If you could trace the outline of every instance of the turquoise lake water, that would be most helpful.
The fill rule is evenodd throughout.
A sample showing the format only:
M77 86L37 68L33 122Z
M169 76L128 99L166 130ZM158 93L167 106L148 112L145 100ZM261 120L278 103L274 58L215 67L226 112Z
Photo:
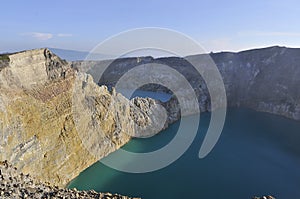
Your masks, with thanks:
M175 162L167 167L157 171L141 174L133 174L120 172L110 168L98 162L83 172L68 187L75 187L80 190L86 190L93 189L97 191L118 193L131 196L138 196L146 199L197 198L218 199L222 198L235 199L250 198L255 195L260 196L270 194L282 199L295 198L300 198L300 122L293 121L282 117L245 109L229 109L222 134L217 144L211 153L203 159L198 159L198 153L210 119L210 113L201 114L200 127L196 138L191 146L185 154ZM177 122L158 135L145 139L133 139L123 148L130 151L139 152L151 151L162 147L170 141L175 135L178 124Z
M121 89L117 89L117 92L123 93L121 94L126 97L132 99L130 98L139 97L148 97L159 100L163 102L164 102L168 101L171 97L173 95L162 92L154 92L141 90L137 90L132 93L132 95L129 94L131 94L131 90Z

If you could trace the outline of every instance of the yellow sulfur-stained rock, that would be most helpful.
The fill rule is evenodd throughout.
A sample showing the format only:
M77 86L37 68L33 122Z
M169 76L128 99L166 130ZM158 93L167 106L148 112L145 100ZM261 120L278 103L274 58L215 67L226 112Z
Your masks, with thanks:
M48 182L52 185L65 186L82 171L98 160L119 148L129 141L130 137L144 132L136 132L150 125L156 126L149 115L155 113L156 121L161 121L162 113L153 99L138 99L131 101L116 92L110 93L105 86L99 87L89 75L75 72L66 61L62 60L47 49L38 49L9 55L9 64L1 67L0 76L0 161L7 160L24 173L28 173L39 181ZM139 100L139 106L135 105Z

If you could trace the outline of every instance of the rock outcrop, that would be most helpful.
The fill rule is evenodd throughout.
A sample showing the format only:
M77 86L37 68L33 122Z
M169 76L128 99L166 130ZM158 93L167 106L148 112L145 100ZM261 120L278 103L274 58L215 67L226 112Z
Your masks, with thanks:
M0 160L7 160L19 169L22 173L28 174L42 182L47 182L52 185L65 186L82 171L101 158L123 146L133 136L142 136L148 127L154 128L163 121L162 114L156 101L148 98L129 100L114 91L110 92L105 86L99 87L89 75L78 73L70 67L70 64L56 56L47 49L38 49L7 55L7 61L1 66L0 77Z
M231 107L244 107L280 115L300 121L300 94L299 90L300 80L300 49L295 49L275 46L267 48L250 50L236 53L226 52L208 54L216 64L224 81L226 92L228 105ZM205 63L205 59L207 59L208 55L195 55L182 58L178 57L150 58L152 57L133 58L121 58L111 62L108 68L99 80L100 85L104 84L110 87L115 86L118 81L126 72L135 67L142 64L153 64L151 65L160 64L166 65L176 70L188 80L198 96L199 107L202 112L210 111L210 96L206 84L199 74L189 62L191 60L195 63ZM153 84L149 84L140 88L145 90L171 92L165 87ZM107 61L92 62L96 68L92 73L97 73L96 69L100 71L103 66L107 65ZM71 64L79 70L83 69L85 65L81 60L80 62L74 62ZM144 73L139 74L142 76L148 76L148 71L146 67ZM175 78L170 76L166 75L161 77L166 79Z
M276 198L270 195L267 196L257 197L256 196L251 199L276 199Z
M54 186L50 186L47 184L37 182L37 180L32 178L30 175L26 175L19 171L14 167L10 164L5 161L0 163L0 198L10 199L23 198L37 199L64 198L89 199L95 198L102 199L132 199L126 196L122 196L118 194L104 193L98 193L92 190L88 191L79 191L75 189L67 189L59 188ZM139 199L137 198L131 198L134 199Z

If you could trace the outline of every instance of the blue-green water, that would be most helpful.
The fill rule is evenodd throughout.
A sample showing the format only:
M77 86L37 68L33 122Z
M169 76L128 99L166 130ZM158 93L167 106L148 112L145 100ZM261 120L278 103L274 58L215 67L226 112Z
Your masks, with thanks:
M201 114L200 127L196 138L191 146L185 154L175 162L167 167L157 171L143 174L133 174L120 172L109 168L99 162L87 169L68 186L83 190L93 189L97 191L118 193L131 196L138 196L146 199L193 198L218 199L222 198L239 199L249 199L255 195L259 196L269 194L281 199L300 198L300 122L293 121L282 117L245 109L232 109L228 111L224 129L218 143L210 154L203 159L198 159L198 153L210 119L210 113ZM179 123L175 123L158 135L147 139L134 139L127 144L124 149L137 152L149 151L157 149L163 146L171 140L176 132Z
M131 90L121 89L117 89L117 92L123 93L121 94L126 97L131 99L135 97L141 97L145 98L148 97L159 100L163 102L164 102L168 101L171 97L173 95L162 92L155 92L140 90L136 90L131 94Z

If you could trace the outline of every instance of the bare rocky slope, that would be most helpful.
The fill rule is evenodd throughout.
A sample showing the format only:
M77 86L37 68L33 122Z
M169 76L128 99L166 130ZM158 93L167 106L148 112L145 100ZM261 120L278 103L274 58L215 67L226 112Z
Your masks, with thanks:
M126 196L122 196L118 194L104 193L99 193L92 190L88 191L79 191L75 189L71 189L61 188L55 186L51 186L48 184L38 182L34 179L32 179L30 175L26 174L26 175L21 172L15 167L14 167L7 162L0 162L0 198L11 199L21 198L38 199L51 199L56 198L61 199L65 198L88 199L92 198L103 199L139 199L137 198L131 198Z
M103 157L116 150L129 141L130 137L142 134L147 127L157 125L163 121L162 114L156 101L148 98L140 98L129 100L114 91L109 92L106 87L95 84L91 76L77 72L71 68L70 64L56 56L47 49L38 49L6 55L0 63L0 161L7 160L25 174L30 174L34 179L61 187L65 186L82 171Z
M138 78L148 75L149 67L158 64L166 65L176 70L186 78L190 83L198 96L199 106L202 111L210 111L210 96L205 83L199 74L190 63L206 63L209 56L214 61L222 76L226 91L228 105L231 107L242 107L251 108L256 110L285 116L296 120L300 120L300 92L299 88L300 82L300 49L297 49L275 46L261 49L256 49L234 53L230 52L212 53L205 55L195 55L182 58L178 57L166 57L162 58L142 57L122 58L109 62L109 67L104 71L103 75L99 80L100 85L106 84L109 88L115 86L121 76L134 67L144 64L145 71ZM160 90L170 92L167 88L157 85L146 85L140 89L155 91ZM91 73L97 74L97 70L101 71L102 68L107 65L108 61L93 62L94 68ZM73 67L79 70L84 70L85 62L79 61L73 63ZM175 77L171 77L167 74L161 74L159 78L169 79Z

